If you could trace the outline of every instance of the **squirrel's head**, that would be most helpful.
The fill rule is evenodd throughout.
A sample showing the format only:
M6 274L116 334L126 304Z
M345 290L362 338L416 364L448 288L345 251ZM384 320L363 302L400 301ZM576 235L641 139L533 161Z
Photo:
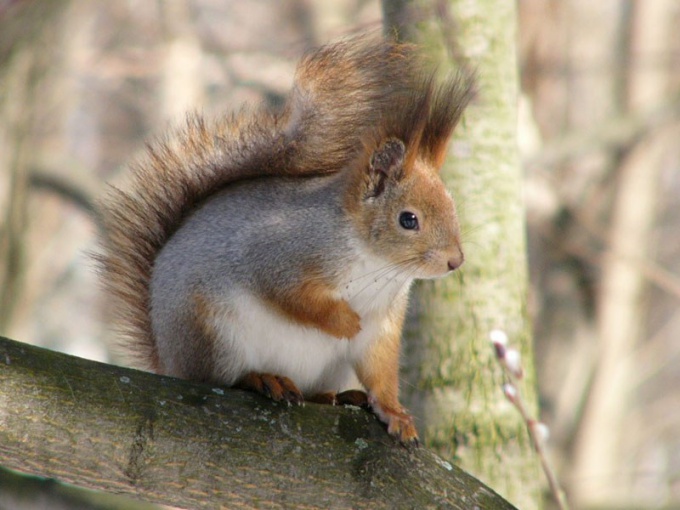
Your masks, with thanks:
M346 205L368 247L378 255L387 256L393 264L402 266L416 278L433 278L443 276L460 266L464 259L461 245L459 225L454 203L439 174L446 155L449 140L454 128L473 93L471 79L458 75L439 85L434 85L433 75L422 81L402 103L395 105L394 111L365 143L363 149L351 169L352 179L346 195Z
M401 266L415 278L434 278L443 276L460 266L464 259L461 247L459 225L453 200L435 169L421 158L408 162L408 154L405 144L399 139L392 138L387 140L373 152L367 162L354 169L361 191L357 196L354 185L351 200L349 192L347 203L358 229L368 248L376 254L387 258L397 266Z

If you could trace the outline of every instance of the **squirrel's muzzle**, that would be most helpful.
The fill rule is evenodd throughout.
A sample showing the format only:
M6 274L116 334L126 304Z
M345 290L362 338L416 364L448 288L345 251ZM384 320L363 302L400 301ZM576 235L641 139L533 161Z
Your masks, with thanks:
M460 267L464 262L465 258L463 252L459 249L456 254L452 255L447 262L448 266L450 272Z

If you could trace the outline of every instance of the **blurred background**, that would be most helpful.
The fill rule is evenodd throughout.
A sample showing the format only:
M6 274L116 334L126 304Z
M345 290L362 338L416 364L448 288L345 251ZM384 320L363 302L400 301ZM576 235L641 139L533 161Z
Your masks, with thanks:
M519 101L518 139L524 165L533 322L543 419L551 428L550 446L564 486L581 508L680 508L680 0L518 0L518 45L522 91ZM291 84L295 61L306 49L358 30L380 30L382 9L378 0L313 1L147 0L0 0L0 334L93 359L116 362L112 339L103 320L106 309L88 253L96 251L96 199L113 183L150 137L158 136L193 109L213 116L248 102L279 102ZM447 2L433 1L433 8L445 12Z

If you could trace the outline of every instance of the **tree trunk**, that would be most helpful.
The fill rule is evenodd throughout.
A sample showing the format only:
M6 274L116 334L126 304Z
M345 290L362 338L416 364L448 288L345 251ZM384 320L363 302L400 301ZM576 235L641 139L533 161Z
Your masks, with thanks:
M530 325L526 308L527 288L525 221L521 189L522 176L516 144L516 108L518 96L518 82L515 49L516 3L503 0L384 3L386 17L400 35L424 44L436 63L445 71L458 67L476 70L479 83L478 99L467 111L451 147L451 156L441 173L458 205L462 228L466 262L458 276L419 284L416 289L406 341L407 383L404 387L405 401L420 420L426 444L490 484L523 509L538 508L541 483L537 461L531 449L523 422L505 399L501 390L502 379L488 338L491 330L501 327L521 351L527 376L523 396L532 408L536 407Z
M509 509L513 507L474 478L422 448L407 449L394 441L372 415L360 409L313 405L299 407L273 402L250 393L207 386L77 358L0 338L0 463L6 467L99 490L131 495L152 502L188 508L396 508Z

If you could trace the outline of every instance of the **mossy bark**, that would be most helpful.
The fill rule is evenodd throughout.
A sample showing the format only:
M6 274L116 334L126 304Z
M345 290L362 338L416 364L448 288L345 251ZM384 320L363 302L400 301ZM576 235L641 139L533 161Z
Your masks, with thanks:
M457 203L462 229L466 262L457 275L417 285L406 332L404 400L418 418L427 446L480 477L524 510L539 507L541 479L523 422L501 393L502 377L489 340L489 331L502 328L522 354L526 378L521 391L531 409L536 407L530 326L527 310L527 272L524 210L522 196L522 176L516 143L516 114L518 83L515 49L516 5L506 0L457 0L446 2L399 2L399 10L385 2L386 21L397 26L397 34L421 44L444 73L459 68L477 73L479 95L466 112L454 138L442 175Z

